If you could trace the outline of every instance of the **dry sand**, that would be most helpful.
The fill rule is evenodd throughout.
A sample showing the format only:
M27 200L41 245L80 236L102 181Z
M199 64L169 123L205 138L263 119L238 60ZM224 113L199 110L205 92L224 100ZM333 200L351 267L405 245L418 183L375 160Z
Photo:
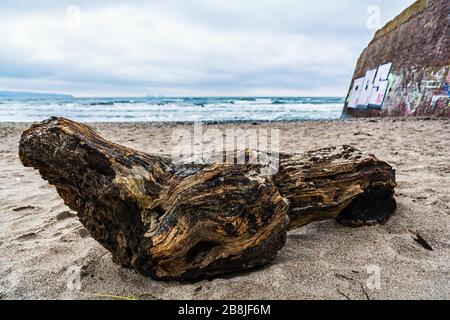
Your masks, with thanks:
M333 221L314 223L289 234L287 244L271 265L257 271L188 284L157 282L112 263L110 254L91 238L72 212L64 205L54 189L41 179L36 171L22 167L17 157L19 137L26 124L0 123L0 299L88 299L103 298L96 294L132 297L140 299L390 299L450 299L450 223L450 120L403 120L384 119L344 121L246 125L239 126L257 128L272 126L281 129L281 150L289 152L298 152L332 145L349 144L371 153L391 163L397 170L398 187L396 193L399 209L386 225L351 229L339 225ZM166 153L170 152L170 136L175 125L141 124L97 124L96 128L109 139L147 152ZM67 289L68 269L74 266L82 267L81 291ZM381 289L369 290L367 267L373 265L380 267ZM427 250L413 239L414 232L420 234L434 250ZM221 129L229 125L214 125Z

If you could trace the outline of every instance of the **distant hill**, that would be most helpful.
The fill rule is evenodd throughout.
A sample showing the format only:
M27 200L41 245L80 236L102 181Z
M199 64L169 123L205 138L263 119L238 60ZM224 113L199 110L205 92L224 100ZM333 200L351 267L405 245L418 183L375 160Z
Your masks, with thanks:
M25 99L72 99L73 97L74 96L60 94L44 93L22 92L8 91L0 91L0 99L18 99L16 100Z

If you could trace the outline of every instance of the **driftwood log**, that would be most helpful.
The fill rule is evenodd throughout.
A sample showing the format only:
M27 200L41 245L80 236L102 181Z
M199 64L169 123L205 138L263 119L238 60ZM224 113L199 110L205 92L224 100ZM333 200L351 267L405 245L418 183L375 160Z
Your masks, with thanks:
M190 280L254 268L269 263L285 244L287 231L317 220L333 219L350 226L384 223L397 208L394 197L395 171L388 164L348 146L330 148L299 154L280 154L280 171L272 177L262 176L257 165L231 165L215 163L207 165L175 164L167 157L147 154L107 141L89 126L61 118L54 117L25 130L20 141L19 156L24 166L37 168L44 179L54 186L66 205L77 212L80 220L94 238L112 253L113 259L122 266L134 268L143 274L162 280Z

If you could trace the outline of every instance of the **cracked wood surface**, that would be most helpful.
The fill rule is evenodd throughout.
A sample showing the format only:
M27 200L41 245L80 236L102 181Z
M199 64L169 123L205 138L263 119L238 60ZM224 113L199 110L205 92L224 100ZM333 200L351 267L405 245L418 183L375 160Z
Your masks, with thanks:
M333 219L350 226L384 223L397 208L394 197L395 171L388 164L348 146L323 149L300 154L280 154L280 165L278 173L271 177L261 174L261 166L248 164L240 165L214 164L174 164L169 158L140 152L105 140L89 126L62 118L52 118L34 125L23 133L19 148L19 156L24 166L37 168L44 179L54 186L66 205L77 212L80 220L94 238L112 253L113 259L122 266L136 269L141 273L160 280L190 280L250 269L269 263L285 244L287 231L315 221Z

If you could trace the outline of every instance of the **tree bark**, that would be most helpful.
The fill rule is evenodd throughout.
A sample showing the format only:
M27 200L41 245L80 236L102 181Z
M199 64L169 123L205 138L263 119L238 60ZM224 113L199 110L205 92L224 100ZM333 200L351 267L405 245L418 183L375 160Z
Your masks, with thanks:
M280 154L280 171L272 177L261 175L261 166L252 164L230 165L221 163L205 164L175 164L168 157L146 154L105 140L89 126L61 118L51 118L24 131L20 141L19 156L24 166L37 168L44 179L54 186L66 205L77 212L80 220L95 239L111 252L114 260L123 266L133 268L158 280L190 280L249 269L269 263L285 244L287 231L314 221L336 218L339 222L353 226L376 223L384 223L397 207L394 197L395 171L388 164L348 146L324 149L303 154Z

